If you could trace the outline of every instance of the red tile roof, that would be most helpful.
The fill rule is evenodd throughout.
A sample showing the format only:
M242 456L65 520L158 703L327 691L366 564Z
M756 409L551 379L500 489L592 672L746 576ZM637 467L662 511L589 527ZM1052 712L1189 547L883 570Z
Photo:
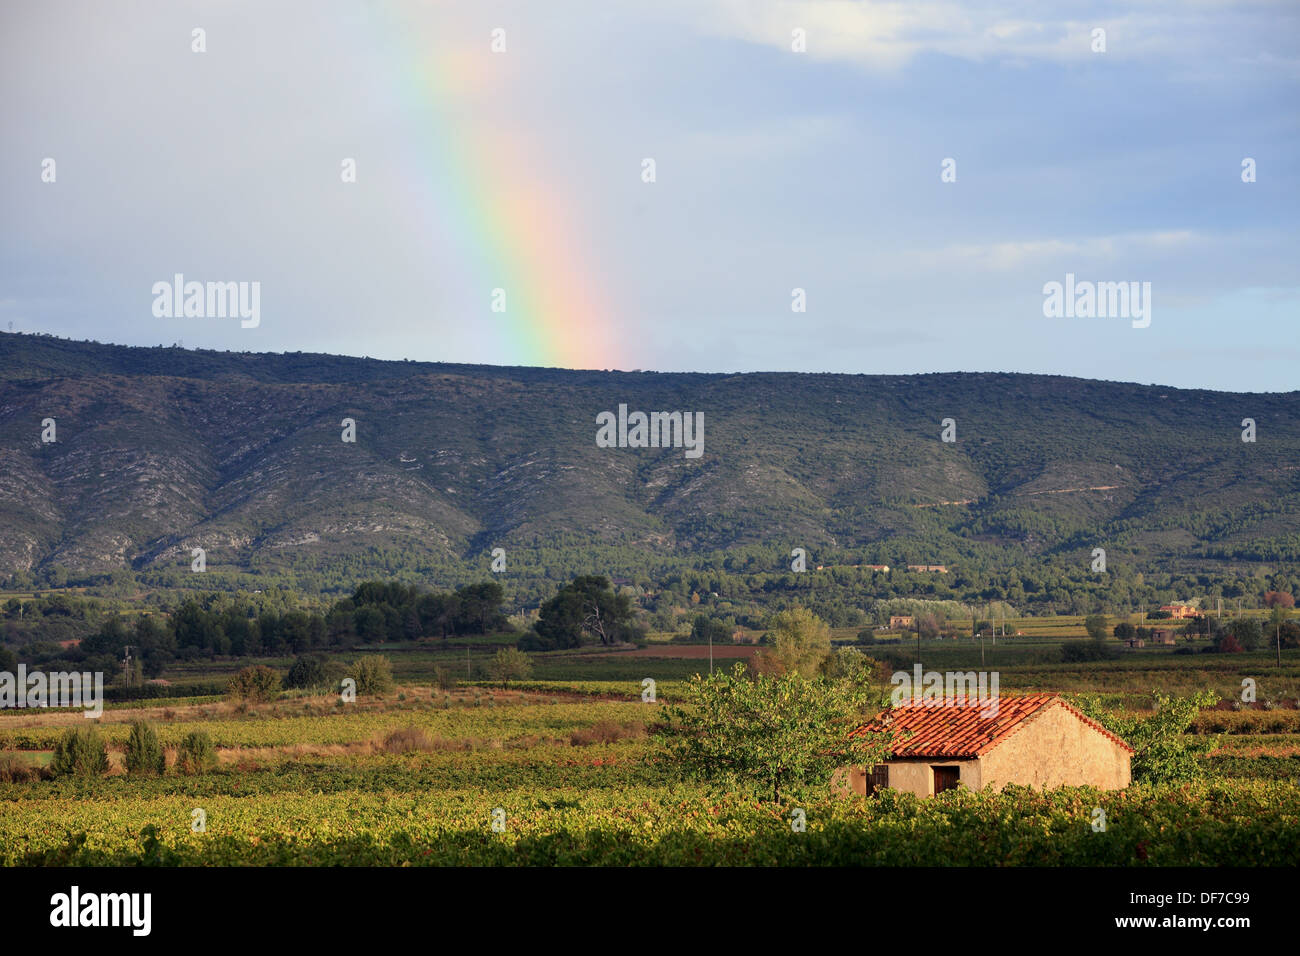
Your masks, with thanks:
M1056 694L1044 693L1031 695L999 697L996 716L982 716L987 704L980 703L935 705L913 703L888 710L877 720L853 733L874 732L889 729L895 732L896 737L891 756L896 757L919 757L972 758L987 753L1016 731L1030 718L1052 704L1062 705L1083 722L1130 752L1134 749L1117 736L1083 714Z

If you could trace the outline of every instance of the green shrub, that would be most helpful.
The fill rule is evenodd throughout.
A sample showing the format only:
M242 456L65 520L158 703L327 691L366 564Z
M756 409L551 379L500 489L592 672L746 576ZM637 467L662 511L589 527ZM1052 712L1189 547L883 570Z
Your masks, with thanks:
M217 761L216 749L209 735L204 731L193 731L186 735L179 748L176 765L179 771L189 774L203 774L215 768Z
M1075 663L1096 661L1112 659L1118 656L1116 652L1101 639L1091 639L1082 641L1071 641L1062 645L1060 653L1060 660L1065 663Z
M848 732L862 725L885 701L868 683L819 677L809 679L793 668L778 676L761 673L750 679L742 662L736 662L731 672L720 671L706 678L697 674L687 683L683 703L665 708L666 720L657 727L656 735L664 746L663 763L674 771L736 790L749 790L778 803L783 793L790 796L827 785L839 768L848 765L872 766L890 749L887 731L869 731L851 736ZM805 650L819 646L815 640L791 651L784 637L776 645L787 663L804 664L815 656Z
M487 671L493 680L500 681L504 687L509 680L523 680L531 676L532 664L527 654L515 648L504 648L497 651L487 666Z
M305 654L296 658L284 680L284 687L309 690L331 691L336 688L341 678L345 676L346 668L340 663L332 660L321 654Z
M136 721L131 724L130 732L126 744L125 763L128 774L139 775L159 775L165 772L165 754L154 727L143 721Z
M107 772L109 765L106 744L97 727L92 725L68 730L56 745L50 769L57 776L74 776L87 777L101 775Z
M357 658L350 667L349 674L356 682L356 691L358 695L381 695L392 691L396 688L390 662L385 656L366 655Z
M269 701L277 697L281 689L281 679L278 673L270 668L262 665L256 665L243 669L231 678L227 686L227 695L234 699L257 702Z

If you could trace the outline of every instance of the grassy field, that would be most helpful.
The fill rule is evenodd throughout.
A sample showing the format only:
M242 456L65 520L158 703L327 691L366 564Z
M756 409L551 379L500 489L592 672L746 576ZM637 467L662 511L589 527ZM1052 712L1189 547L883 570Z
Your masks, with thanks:
M1041 690L1101 694L1110 708L1140 711L1150 705L1152 689L1185 694L1209 687L1227 701L1239 697L1243 676L1253 678L1274 709L1205 710L1188 732L1216 739L1201 784L1132 787L1110 794L1080 787L1055 791L951 792L923 801L892 792L868 799L835 799L817 792L783 804L761 803L745 794L711 792L660 759L651 731L664 703L680 696L680 680L709 667L699 648L655 643L642 650L559 652L535 656L534 677L503 688L475 680L445 691L434 686L434 667L481 663L486 652L471 644L385 646L399 683L394 693L344 704L336 697L286 693L270 704L242 705L209 696L113 704L99 723L110 744L110 773L94 780L32 779L26 768L43 766L64 729L86 723L80 713L14 710L0 715L0 864L45 864L791 864L1224 865L1294 865L1300 859L1300 682L1300 652L1287 652L1280 669L1266 652L1232 655L1174 654L1171 648L1144 648L1112 661L1070 665L1049 662L1043 652L1071 638L1046 632L984 646L984 668L999 672L1002 693ZM127 776L122 755L130 719L151 720L171 751L190 730L207 730L219 749L219 765L206 775ZM924 669L979 669L978 641L923 642L920 652ZM187 664L176 680L220 681L245 662ZM907 668L916 655L915 643L866 649L907 656ZM789 816L796 806L806 812L807 832L793 832ZM655 679L658 703L641 702L643 677ZM1107 832L1094 832L1090 822L1097 806L1107 813ZM193 831L197 810L205 816L204 832ZM266 660L283 672L289 660Z

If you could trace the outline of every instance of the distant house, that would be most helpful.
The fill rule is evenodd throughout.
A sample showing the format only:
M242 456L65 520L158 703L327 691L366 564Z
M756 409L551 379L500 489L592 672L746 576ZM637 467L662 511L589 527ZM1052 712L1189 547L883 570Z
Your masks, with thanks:
M1192 618L1200 616L1200 611L1196 608L1189 605L1166 605L1159 609L1164 612L1168 612L1172 618L1179 619Z
M1126 639L1125 643L1128 648L1136 649L1145 647L1145 639L1137 637Z
M892 615L889 620L889 627L892 629L905 628L909 628L913 626L914 620L913 616L905 615Z
M972 790L1013 784L1043 788L1090 785L1103 789L1122 789L1130 784L1132 747L1053 693L1001 697L995 713L986 717L987 703L952 705L910 704L888 710L877 720L853 733L893 731L894 742L889 759L873 768L843 768L832 783L839 793L865 795L887 787L927 797L962 784Z
M747 633L743 628L737 628L732 634L732 639L733 643L756 643L758 638L757 634Z
M1162 628L1157 628L1152 631L1151 637L1153 644L1162 645L1175 645L1175 634L1172 629Z
M931 572L945 574L949 572L946 566L938 565L907 565L908 571L921 572Z

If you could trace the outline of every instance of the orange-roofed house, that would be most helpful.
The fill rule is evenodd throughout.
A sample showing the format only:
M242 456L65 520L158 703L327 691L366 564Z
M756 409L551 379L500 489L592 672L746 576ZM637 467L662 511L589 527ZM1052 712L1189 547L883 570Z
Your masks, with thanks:
M836 787L843 793L868 794L886 786L926 797L961 784L972 790L1013 784L1043 788L1090 785L1103 789L1122 789L1131 782L1130 763L1132 747L1053 693L1000 697L994 713L986 701L966 704L911 703L885 711L881 718L854 733L891 729L894 735L890 759L872 769L850 768L836 776Z

